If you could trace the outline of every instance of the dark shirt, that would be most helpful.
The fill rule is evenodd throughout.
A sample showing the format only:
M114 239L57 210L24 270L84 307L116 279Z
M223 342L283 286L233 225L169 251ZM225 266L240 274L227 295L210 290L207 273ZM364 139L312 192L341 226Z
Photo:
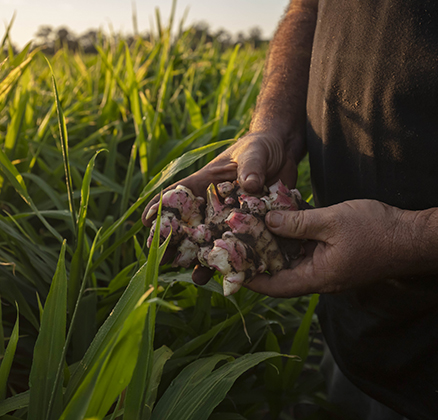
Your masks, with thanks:
M438 0L320 0L310 73L307 109L308 115L308 146L315 200L318 206L327 206L347 200L365 198L378 200L403 209L420 210L438 206ZM431 278L417 278L391 280L350 292L321 296L318 314L324 335L338 364L346 376L367 393L411 419L438 419L438 276Z

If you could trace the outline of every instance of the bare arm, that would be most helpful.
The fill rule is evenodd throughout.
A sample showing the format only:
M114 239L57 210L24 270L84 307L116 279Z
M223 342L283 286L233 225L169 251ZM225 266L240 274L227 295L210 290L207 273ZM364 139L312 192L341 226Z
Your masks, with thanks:
M199 171L167 188L172 189L178 184L184 185L192 190L195 195L205 197L208 184L238 179L243 188L249 192L260 192L265 184L269 185L280 179L291 188L295 185L297 173L296 165L305 153L305 134L306 100L310 61L313 39L317 16L317 0L292 0L271 43L265 69L263 84L252 121L249 133ZM143 214L143 221L146 226L150 226L154 215L149 213L150 207L160 199L157 195L147 206Z
M262 88L257 101L257 106L251 123L250 132L271 132L285 141L291 148L297 164L306 153L305 144L306 100L313 40L317 17L318 0L292 0L282 21L271 43L266 63Z

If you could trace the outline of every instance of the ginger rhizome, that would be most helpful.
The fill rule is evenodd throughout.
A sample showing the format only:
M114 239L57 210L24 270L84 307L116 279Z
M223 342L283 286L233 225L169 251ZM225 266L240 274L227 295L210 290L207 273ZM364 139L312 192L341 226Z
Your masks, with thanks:
M259 273L268 272L272 274L290 267L290 262L304 252L300 240L285 240L274 235L267 228L264 222L265 214L271 210L298 210L303 208L301 196L297 189L290 190L279 181L270 187L263 196L247 195L236 182L219 183L216 188L212 183L207 190L207 204L202 197L195 197L191 190L181 185L165 193L162 198L162 209L160 233L160 243L162 243L172 231L170 244L178 247L173 265L187 268L199 261L202 265L219 271L224 277L223 287L225 296L231 295L239 290L243 283L247 283ZM156 228L156 222L154 220L147 243L149 248ZM150 208L148 216L157 212L158 203Z

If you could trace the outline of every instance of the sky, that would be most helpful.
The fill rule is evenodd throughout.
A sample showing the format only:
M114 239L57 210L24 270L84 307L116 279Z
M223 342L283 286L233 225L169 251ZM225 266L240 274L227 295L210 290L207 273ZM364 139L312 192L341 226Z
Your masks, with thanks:
M0 0L0 16L4 26L0 28L0 40L3 36L7 25L16 11L16 17L11 32L11 38L14 44L21 48L34 37L39 27L43 25L48 25L55 29L64 26L68 27L74 34L79 35L89 29L101 29L108 33L111 27L118 33L127 34L133 34L132 11L132 0ZM262 28L264 38L271 37L290 0L178 0L177 4L176 21L179 23L186 9L189 8L185 27L194 22L206 21L214 31L221 28L225 29L234 34L240 31L245 32L256 26ZM149 31L151 27L151 21L155 19L155 9L159 8L162 19L167 20L171 11L172 0L135 0L139 33Z

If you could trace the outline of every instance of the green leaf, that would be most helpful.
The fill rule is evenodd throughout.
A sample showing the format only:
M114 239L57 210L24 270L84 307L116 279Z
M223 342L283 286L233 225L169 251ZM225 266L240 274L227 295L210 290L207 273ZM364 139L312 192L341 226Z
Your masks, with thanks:
M293 359L288 360L284 371L283 382L283 389L289 388L290 389L294 386L297 379L301 372L305 362L307 359L309 351L309 332L314 312L319 299L319 294L313 294L311 298L305 315L295 336L290 353L290 355L297 355L302 360L298 361Z
M62 414L59 420L83 420L85 417L97 383L99 375L106 365L108 361L108 357L112 350L117 340L117 336L114 336L108 344L108 347L100 354L96 363L91 367L86 376L70 400Z
M89 162L83 178L81 192L81 200L79 214L77 221L77 245L71 262L69 288L68 292L68 305L69 313L72 314L79 294L80 284L84 263L83 259L86 221L90 194L90 187L92 174L95 162L97 156L102 150L96 152Z
M39 211L33 202L28 192L22 176L8 158L2 149L0 147L0 167L3 172L7 177L9 181L25 202L30 206L37 216L48 230L61 242L63 240L61 236L46 220Z
M185 154L168 165L147 184L137 201L126 211L124 215L105 231L97 246L99 247L105 243L114 232L142 205L143 205L152 193L154 191L170 180L179 172L188 167L205 155L219 148L232 144L234 140L225 140L223 141L217 142L186 153Z
M59 130L60 134L60 139L66 180L67 194L68 192L69 209L71 214L73 226L76 226L76 215L74 202L73 197L73 186L71 177L71 173L69 157L69 152L68 139L67 128L64 114L60 103L57 85L54 73L52 68L48 59L46 58L47 63L50 69L57 110ZM76 230L74 233L76 234Z
M220 83L217 95L217 106L215 116L218 120L215 124L213 128L212 135L214 139L216 138L219 133L221 126L226 126L228 119L229 102L230 92L231 94L230 84L232 71L234 70L234 65L240 46L238 43L235 47L233 52L228 63L227 69Z
M265 383L267 389L273 391L277 391L281 389L282 379L282 372L283 368L282 364L281 357L271 359L267 364L265 372ZM277 338L274 333L270 330L267 334L265 347L267 351L274 351L280 353L280 347Z
M145 418L149 419L156 400L158 389L160 382L164 366L168 359L172 356L173 352L166 346L163 346L158 349L154 351L154 357L151 376L149 384L149 388L147 391L145 406L146 406L145 414Z
M146 302L135 309L127 319L104 368L100 374L87 411L87 417L103 418L117 397L129 383L135 368L140 347L140 343L147 313L150 304Z
M24 408L29 405L29 395L30 395L29 391L25 391L25 392L15 395L5 400L0 402L0 417L10 412Z
M178 420L207 420L214 409L225 397L237 378L246 371L263 361L280 355L275 352L263 352L261 353L247 354L222 366L214 371L212 370L218 362L225 359L231 359L227 356L218 354L194 362L184 369L172 383L158 403L152 415L152 420L178 418Z
M29 93L26 89L24 92L19 88L17 91L17 95L19 95L19 98L17 107L14 111L11 119L8 125L4 145L4 151L11 159L15 159L14 152L17 148L17 146L22 129L27 105L29 101Z
M27 58L24 60L12 70L10 72L0 83L0 110L2 106L3 106L7 96L14 87L19 79L21 77L25 70L33 59L38 50L36 50L29 54Z
M173 355L172 360L183 357L189 354L193 351L198 348L202 345L208 342L212 339L222 330L224 330L232 325L240 319L242 315L247 314L252 309L252 305L249 305L242 310L241 313L237 313L226 320L217 324L205 333L191 340L176 350Z
M10 371L14 357L18 341L19 335L19 316L18 305L17 307L17 318L9 340L9 343L7 347L2 361L0 367L0 401L3 401L5 399L7 390L7 382Z
M119 300L113 310L97 333L93 341L87 351L84 357L73 373L66 390L65 396L66 402L69 402L73 395L84 379L88 370L91 369L98 360L101 354L115 336L117 336L125 321L136 305L138 301L144 293L146 271L147 263L141 267L133 277Z
M153 367L153 345L155 333L156 303L151 303L140 346L141 351L137 361L137 365L131 383L128 388L125 405L125 415L127 419L142 419L145 406L146 392L149 391L152 371ZM155 229L151 246L149 251L148 262L146 273L146 282L145 287L152 287L152 297L156 297L157 293L159 264L170 240L171 232L163 245L159 248L160 234L160 228ZM160 199L156 222L159 228L161 225L161 212L162 200Z
M184 91L186 99L186 106L189 112L191 124L195 130L197 130L201 128L204 123L200 107L199 106L195 101L190 93L190 91L186 89L184 89Z
M53 393L54 406L51 418L54 419L59 418L62 401L62 388L61 384L55 388L56 377L58 366L61 361L65 339L66 328L67 298L67 277L65 267L65 255L66 243L64 240L61 250L56 271L50 289L45 305L41 323L40 331L35 346L29 382L30 388L29 417L36 420L46 419L50 400Z
M96 235L93 242L92 247L91 247L87 264L80 289L71 319L70 325L64 345L62 355L57 371L54 386L55 389L60 386L62 386L62 382L61 382L65 359L70 342L74 332L75 323L78 316L78 314L82 296L84 291L92 260L95 250L97 241L101 230L99 230ZM50 416L55 403L54 399L56 394L52 394L48 409L48 413Z

